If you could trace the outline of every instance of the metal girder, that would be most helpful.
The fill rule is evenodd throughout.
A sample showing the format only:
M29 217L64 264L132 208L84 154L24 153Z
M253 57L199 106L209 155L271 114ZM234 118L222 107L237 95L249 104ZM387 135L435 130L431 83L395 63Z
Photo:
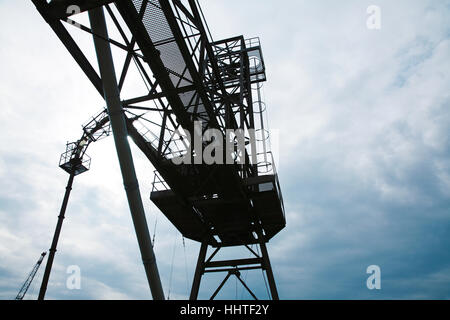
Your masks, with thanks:
M214 300L214 299L220 291L231 275L235 275L236 277L241 283L244 287L250 294L254 299L254 300L258 300L258 298L256 296L243 280L240 275L240 269L229 269L228 272L227 276L224 279L220 284L211 297L210 300Z
M221 267L225 267L229 266L234 267L242 265L261 264L263 259L259 258L250 258L248 259L241 259L229 260L217 261L209 262L205 263L205 268Z
M90 63L84 54L76 43L65 28L59 19L49 14L49 4L44 0L32 0L38 11L45 20L50 26L61 41L84 72L94 86L103 98L103 92L102 83L100 77Z
M123 101L125 107L126 106L132 104L158 99L166 97L168 93L166 92L160 92L156 93L150 93L147 95L126 100ZM170 93L177 95L181 93L185 93L191 91L195 89L195 86L191 85L190 86L186 86L179 88L174 88L173 92Z

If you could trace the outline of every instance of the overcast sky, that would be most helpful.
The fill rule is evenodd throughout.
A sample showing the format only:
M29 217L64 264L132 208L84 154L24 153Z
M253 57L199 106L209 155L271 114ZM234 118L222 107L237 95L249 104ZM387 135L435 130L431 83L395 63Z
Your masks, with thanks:
M337 1L201 0L202 7L215 40L242 34L246 37L260 36L269 79L264 88L271 128L280 132L279 168L288 226L267 245L281 299L450 299L450 293L450 70L450 4L449 0ZM65 143L80 138L82 124L102 108L103 102L66 50L29 1L0 1L0 109L0 299L13 299L41 253L49 248L68 175L58 167L59 155L64 151ZM91 146L88 152L92 159L91 171L76 177L47 293L48 299L151 299L128 208L112 139L106 139ZM155 251L165 294L172 299L187 298L200 245L187 239L184 247L182 237L149 200L153 170L137 149L132 147L151 234L155 234ZM243 274L260 299L268 298L260 270ZM381 269L381 290L368 290L366 267L377 264ZM81 290L70 290L66 287L67 267L77 265L81 270ZM217 298L250 298L233 278ZM370 4L381 8L381 30L369 30L366 24ZM203 277L199 298L207 298L223 278ZM44 267L41 268L26 298L36 299ZM90 36L83 43L95 59Z

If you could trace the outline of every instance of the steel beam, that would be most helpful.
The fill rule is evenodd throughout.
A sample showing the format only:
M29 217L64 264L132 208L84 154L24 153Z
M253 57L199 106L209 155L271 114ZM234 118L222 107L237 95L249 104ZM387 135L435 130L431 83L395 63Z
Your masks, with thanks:
M223 272L234 271L237 269L240 271L248 270L252 270L261 269L261 268L260 264L259 266L242 267L228 268L210 269L204 271L204 273L212 273Z
M220 284L213 294L210 298L210 300L214 300L214 299L216 296L220 291L229 278L232 274L231 270L229 273L228 271L228 273L224 279Z
M237 270L235 273L235 275L242 284L247 290L250 294L255 300L259 300L258 299L256 296L243 280L240 276L240 272Z
M86 75L97 90L99 94L103 96L103 92L101 79L84 54L63 25L60 20L57 19L50 15L48 6L49 6L45 0L32 0L32 1L41 15L50 26L61 41Z
M263 259L259 258L250 258L248 259L238 259L232 260L214 261L205 263L205 268L222 267L226 267L230 266L231 267L235 267L240 265L244 265L261 264Z
M267 249L262 233L259 229L257 232L258 233L258 237L260 240L260 245L261 253L263 261L263 267L266 272L267 277L268 279L272 300L279 300L279 297L274 277L269 257Z
M135 170L132 156L127 136L127 129L125 117L119 95L119 91L115 74L113 61L110 44L103 39L108 39L106 23L103 8L96 8L88 12L93 33L99 36L94 36L94 43L98 61L104 92L104 96L107 106L121 171L130 210L145 270L152 295L155 300L164 300L164 295L150 237Z
M198 293L200 285L201 278L204 271L204 263L207 251L208 245L208 240L206 240L202 242L201 246L197 263L196 270L194 276L193 283L190 296L190 300L197 300L198 296Z

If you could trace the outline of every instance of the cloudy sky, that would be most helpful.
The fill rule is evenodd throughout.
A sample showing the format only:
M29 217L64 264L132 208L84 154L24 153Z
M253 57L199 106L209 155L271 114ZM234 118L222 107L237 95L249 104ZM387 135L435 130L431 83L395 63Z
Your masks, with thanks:
M279 169L288 226L268 244L269 250L281 299L450 299L450 293L450 75L450 0L345 1L201 0L214 40L242 34L246 37L260 36L269 79L264 89L272 129L279 130ZM103 107L103 101L30 2L0 0L0 71L0 299L13 299L42 251L48 250L68 175L56 166L67 142L80 138L82 124ZM76 178L47 293L48 299L150 299L149 292L128 208L112 139L106 139L91 146L88 152L92 158L92 170ZM155 237L155 251L165 293L171 299L187 298L200 245L182 238L149 199L153 170L134 146L133 150L150 231ZM243 274L249 285L261 300L268 297L260 271ZM377 264L381 269L381 290L368 290L366 267ZM67 267L77 265L81 270L81 290L70 290L66 287ZM217 298L250 298L233 278ZM366 24L370 4L381 8L381 30L369 30ZM207 298L222 279L208 276L203 279L199 298ZM43 271L42 266L26 298L36 298ZM84 42L93 51L90 37Z

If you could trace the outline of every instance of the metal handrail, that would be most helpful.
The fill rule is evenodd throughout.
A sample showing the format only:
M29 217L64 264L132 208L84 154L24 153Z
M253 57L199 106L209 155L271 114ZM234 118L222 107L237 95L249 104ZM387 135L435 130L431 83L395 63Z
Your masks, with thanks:
M170 188L164 180L159 174L157 170L155 170L154 173L154 177L152 185L152 192L159 191L163 191L170 190ZM162 185L162 188L158 188L159 185Z

